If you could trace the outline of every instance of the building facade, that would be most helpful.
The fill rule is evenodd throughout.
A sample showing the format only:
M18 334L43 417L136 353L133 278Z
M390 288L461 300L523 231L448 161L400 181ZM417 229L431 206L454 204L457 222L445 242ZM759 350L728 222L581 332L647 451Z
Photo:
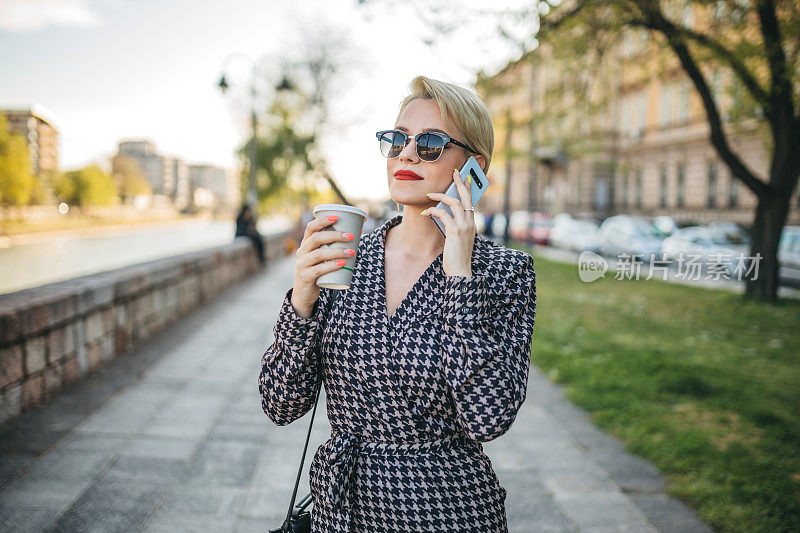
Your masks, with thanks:
M235 207L240 200L238 181L238 172L208 164L193 164L188 166L188 178L196 203L229 207Z
M510 180L510 210L544 211L601 218L620 213L646 216L671 215L677 220L703 223L725 219L751 225L758 198L730 172L710 142L710 130L702 101L672 52L642 31L628 30L601 54L589 47L576 54L576 47L569 48L557 39L575 39L568 34L549 40L491 76L479 75L475 86L491 110L497 139L489 178L498 185L486 193L485 211L502 211L505 185ZM750 105L734 77L722 67L703 65L733 151L763 181L769 180L768 130L757 109ZM701 10L690 1L682 15L684 24L713 25L714 10ZM794 190L787 224L800 224L800 191Z
M40 105L35 104L29 107L14 109L6 109L0 110L7 118L11 131L20 133L26 140L29 149L32 173L39 178L47 174L57 172L59 167L59 133L52 114Z
M143 139L121 141L118 146L118 152L115 157L127 157L135 161L142 172L154 195L160 195L169 198L175 206L181 209L187 207L191 202L192 193L189 172L189 167L181 158L159 154L153 142Z

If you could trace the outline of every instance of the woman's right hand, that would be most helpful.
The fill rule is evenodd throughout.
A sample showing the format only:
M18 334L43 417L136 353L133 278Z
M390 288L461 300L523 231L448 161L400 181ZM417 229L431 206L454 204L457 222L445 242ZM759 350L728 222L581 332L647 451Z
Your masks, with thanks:
M309 318L320 293L320 287L316 285L317 279L322 275L339 269L345 264L344 259L355 255L355 248L321 247L321 245L341 241L346 242L355 240L355 235L338 231L320 231L336 222L338 216L331 215L325 218L311 220L306 227L302 242L296 251L297 261L291 303L298 316Z

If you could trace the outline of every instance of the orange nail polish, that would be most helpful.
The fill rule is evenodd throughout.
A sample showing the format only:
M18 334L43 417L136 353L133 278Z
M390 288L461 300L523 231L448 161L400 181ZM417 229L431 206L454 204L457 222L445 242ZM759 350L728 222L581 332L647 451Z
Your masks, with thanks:
M339 218L338 217L337 215L331 215L327 217L328 222L329 221L335 221Z
M336 261L337 266L344 266L346 264L346 260L342 259Z

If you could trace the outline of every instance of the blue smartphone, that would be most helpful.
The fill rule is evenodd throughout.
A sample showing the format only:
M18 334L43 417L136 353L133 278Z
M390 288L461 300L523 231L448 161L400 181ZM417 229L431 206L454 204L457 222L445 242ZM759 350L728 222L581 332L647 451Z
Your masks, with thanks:
M470 156L460 171L462 182L469 186L467 177L471 177L471 197L474 208L483 194L490 184L488 180L474 156ZM460 196L457 189L456 183L452 183L445 194L454 198L460 201ZM430 217L437 227L442 235L445 236L445 226L438 217ZM452 218L453 214L448 204L440 202L436 207L445 210Z

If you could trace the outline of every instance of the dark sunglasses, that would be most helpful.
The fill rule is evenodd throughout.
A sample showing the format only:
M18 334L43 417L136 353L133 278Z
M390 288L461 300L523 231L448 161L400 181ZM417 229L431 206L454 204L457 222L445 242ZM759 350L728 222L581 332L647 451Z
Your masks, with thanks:
M432 162L437 160L443 152L446 145L451 142L473 153L478 154L478 152L467 145L451 138L448 135L436 132L427 132L421 133L413 137L409 137L406 133L398 130L384 130L376 133L376 136L379 140L381 153L388 158L394 158L398 156L409 142L411 138L414 138L416 143L416 152L420 159L427 162Z

